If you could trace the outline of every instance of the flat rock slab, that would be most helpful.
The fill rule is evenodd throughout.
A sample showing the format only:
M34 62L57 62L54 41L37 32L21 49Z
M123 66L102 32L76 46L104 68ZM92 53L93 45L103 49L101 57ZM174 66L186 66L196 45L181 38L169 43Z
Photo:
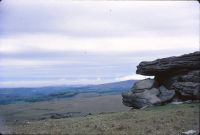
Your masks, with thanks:
M147 61L142 62L137 66L137 70L136 73L138 74L150 76L154 76L164 74L172 74L173 72L180 71L188 71L198 69L200 69L200 52L199 51L192 53L183 55L181 56L175 57L171 57L160 59L154 60L156 61L151 61L147 62Z

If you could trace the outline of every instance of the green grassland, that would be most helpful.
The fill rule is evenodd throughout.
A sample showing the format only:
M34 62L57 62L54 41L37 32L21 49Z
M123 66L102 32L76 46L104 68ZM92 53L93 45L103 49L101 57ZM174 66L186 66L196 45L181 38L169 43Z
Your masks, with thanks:
M96 93L93 94L91 93L87 94L80 94L75 98L68 100L70 99L63 99L47 101L37 102L29 102L31 103L24 102L12 104L4 105L0 105L0 117L3 117L6 122L8 122L12 123L17 121L18 122L22 122L26 120L30 121L44 119L51 117L50 114L58 114L63 115L72 114L71 117L81 116L85 116L89 114L95 114L111 112L119 112L129 110L130 108L123 105L122 103L121 96L119 95L112 95L102 96L96 95Z
M10 133L23 134L53 134L86 135L130 135L178 135L182 132L193 129L194 130L199 130L199 103L194 103L190 104L185 104L175 105L171 104L164 106L152 107L141 110L137 110L133 109L128 111L91 115L83 117L66 118L58 119L50 119L35 121L28 121L16 123L11 123L7 125L8 130Z

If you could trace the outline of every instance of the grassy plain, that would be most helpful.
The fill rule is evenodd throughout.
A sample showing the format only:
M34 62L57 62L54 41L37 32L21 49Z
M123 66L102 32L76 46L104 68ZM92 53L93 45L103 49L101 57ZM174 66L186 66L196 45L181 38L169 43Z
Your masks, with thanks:
M185 131L193 129L199 131L199 103L193 103L191 104L186 104L174 105L170 104L165 106L153 107L148 108L141 110L128 110L121 112L110 113L90 115L83 117L79 117L59 119L50 119L35 121L30 121L14 123L11 123L7 125L10 133L23 134L58 134L81 135L178 135Z

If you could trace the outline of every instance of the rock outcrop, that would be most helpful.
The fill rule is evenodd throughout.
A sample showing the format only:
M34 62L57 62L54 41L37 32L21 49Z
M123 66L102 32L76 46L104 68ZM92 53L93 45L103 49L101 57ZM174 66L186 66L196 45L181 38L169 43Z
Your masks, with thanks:
M159 105L165 104L170 102L174 100L199 100L200 98L200 51L176 57L171 57L160 59L154 61L148 62L141 62L137 67L136 73L138 74L150 76L154 76L154 79L147 79L136 82L130 91L122 93L123 100L123 104L130 107L138 108L142 108L146 106Z

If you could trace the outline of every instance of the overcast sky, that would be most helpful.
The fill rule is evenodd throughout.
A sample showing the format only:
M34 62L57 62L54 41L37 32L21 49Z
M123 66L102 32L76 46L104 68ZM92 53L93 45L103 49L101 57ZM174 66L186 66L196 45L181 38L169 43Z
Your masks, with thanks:
M135 74L136 66L142 61L146 61L169 56L177 56L186 53L194 52L199 50L199 3L196 1L100 1L84 1L46 0L3 0L0 4L0 87L26 87L71 84L94 84L132 79L139 79L144 78Z

